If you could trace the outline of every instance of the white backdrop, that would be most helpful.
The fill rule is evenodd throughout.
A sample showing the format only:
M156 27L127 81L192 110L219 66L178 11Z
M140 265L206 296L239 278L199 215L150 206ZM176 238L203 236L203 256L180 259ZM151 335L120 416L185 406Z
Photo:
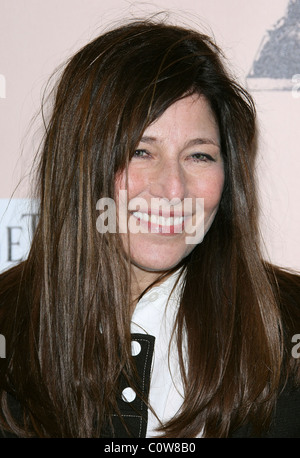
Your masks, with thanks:
M249 88L256 102L260 129L258 171L261 205L261 228L263 240L270 259L277 264L300 269L300 185L299 119L300 111L300 0L161 0L154 2L135 2L123 0L0 0L0 271L26 256L32 231L36 222L35 212L31 208L31 182L29 174L34 154L40 140L39 133L41 118L31 122L39 110L43 91L50 76L56 68L83 45L101 32L127 18L141 17L164 10L168 11L173 22L192 26L215 36L216 41L223 49L238 79Z

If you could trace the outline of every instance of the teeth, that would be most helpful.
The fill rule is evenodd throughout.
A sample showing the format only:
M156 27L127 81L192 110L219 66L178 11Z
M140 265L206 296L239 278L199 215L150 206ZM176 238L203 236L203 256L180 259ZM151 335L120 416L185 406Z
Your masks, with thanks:
M138 212L133 212L133 215L137 218L146 222L149 222L153 224L157 224L161 226L175 226L183 223L184 218L182 217L166 217L154 215L150 215L146 213Z

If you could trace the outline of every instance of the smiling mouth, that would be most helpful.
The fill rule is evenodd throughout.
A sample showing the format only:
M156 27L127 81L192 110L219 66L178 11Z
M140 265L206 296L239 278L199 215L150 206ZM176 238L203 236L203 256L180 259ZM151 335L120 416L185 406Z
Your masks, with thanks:
M185 221L185 217L181 216L173 216L167 217L160 215L137 211L131 212L131 213L139 222L141 226L148 228L149 232L153 233L166 234L174 234L181 233L183 230Z
M163 226L167 226L169 227L177 225L182 225L183 221L184 221L184 217L180 216L171 217L157 216L159 215L150 214L139 212L133 212L133 215L138 219L142 220L146 222L150 222L151 224L155 224Z

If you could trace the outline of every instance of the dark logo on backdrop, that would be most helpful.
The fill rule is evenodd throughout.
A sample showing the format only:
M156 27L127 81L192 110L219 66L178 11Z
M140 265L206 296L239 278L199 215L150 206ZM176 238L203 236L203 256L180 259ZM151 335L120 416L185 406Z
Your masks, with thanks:
M285 91L293 89L299 89L300 85L300 0L289 0L285 15L276 22L271 30L268 30L261 43L251 69L247 77L249 89L254 90L270 90Z

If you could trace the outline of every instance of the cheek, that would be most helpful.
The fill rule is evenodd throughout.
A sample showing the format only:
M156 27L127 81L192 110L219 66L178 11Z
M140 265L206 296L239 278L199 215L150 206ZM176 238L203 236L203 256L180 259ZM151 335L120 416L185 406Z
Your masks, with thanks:
M128 176L128 193L129 199L130 199L139 195L147 191L148 187L147 184L148 182L147 177L144 172L140 171L132 170L129 169Z
M220 172L211 175L202 180L200 179L194 189L195 189L194 194L196 197L200 197L204 198L204 204L207 211L211 211L215 210L218 206L221 199L223 189L224 185L224 172L220 170Z
M117 200L119 191L127 190L128 198L129 200L133 197L140 193L146 188L145 181L142 174L138 174L137 172L132 172L129 168L128 172L128 176L126 181L126 172L119 173L116 177L115 184L115 188L116 198Z
M126 174L126 171L120 173L116 176L115 183L115 198L117 214L118 222L121 233L127 232L127 218L128 206L131 200L137 197L142 196L144 191L146 191L147 187L145 178L144 174L133 171L129 167L128 174Z

